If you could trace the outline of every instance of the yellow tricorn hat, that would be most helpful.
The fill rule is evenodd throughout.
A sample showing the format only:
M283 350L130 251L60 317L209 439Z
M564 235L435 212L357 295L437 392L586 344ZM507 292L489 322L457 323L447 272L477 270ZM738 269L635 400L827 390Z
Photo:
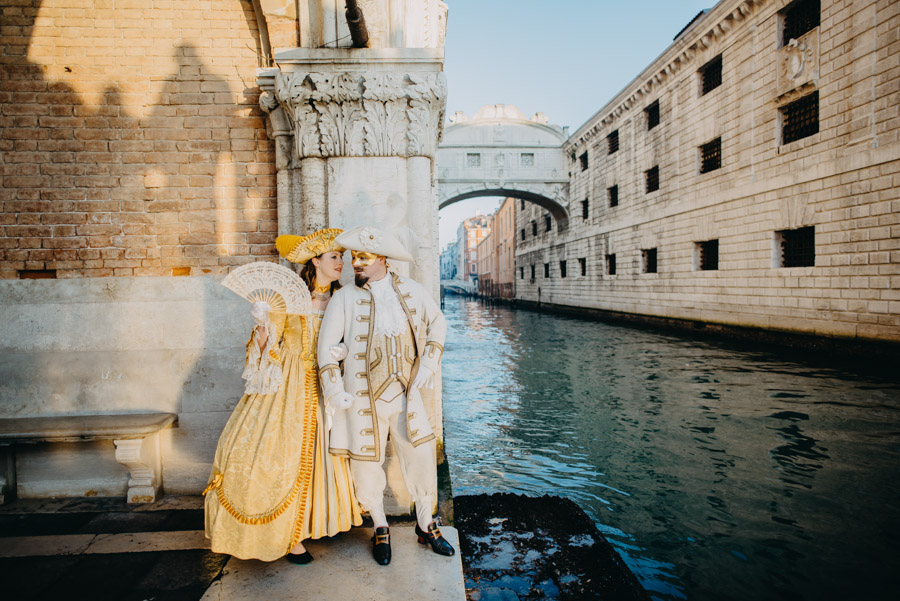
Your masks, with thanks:
M287 260L295 263L304 264L313 258L327 252L336 251L343 253L346 249L334 243L335 239L344 230L333 228L320 230L305 236L283 235L276 238L275 245L280 255Z

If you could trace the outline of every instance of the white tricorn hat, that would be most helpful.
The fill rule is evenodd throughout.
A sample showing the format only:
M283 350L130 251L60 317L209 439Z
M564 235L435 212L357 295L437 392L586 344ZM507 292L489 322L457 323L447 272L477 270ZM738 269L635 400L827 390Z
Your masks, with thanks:
M384 256L390 259L413 262L414 259L397 234L393 232L370 226L361 226L344 231L334 240L335 244L351 250L371 253Z

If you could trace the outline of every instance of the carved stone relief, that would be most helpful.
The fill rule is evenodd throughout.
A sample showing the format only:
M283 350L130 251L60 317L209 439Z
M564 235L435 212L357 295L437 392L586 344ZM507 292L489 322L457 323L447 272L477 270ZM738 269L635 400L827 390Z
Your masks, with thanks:
M818 69L818 29L814 29L798 39L791 39L780 51L777 84L777 94L781 95L804 84L817 81L819 76Z

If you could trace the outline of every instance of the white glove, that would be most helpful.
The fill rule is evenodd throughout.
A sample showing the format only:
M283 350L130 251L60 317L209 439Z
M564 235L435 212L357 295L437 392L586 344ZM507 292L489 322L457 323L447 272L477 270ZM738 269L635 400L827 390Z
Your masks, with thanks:
M419 389L424 387L429 389L433 388L434 382L434 371L420 363L419 370L413 383L413 388Z
M349 352L347 345L342 342L338 344L328 348L331 356L335 361L339 362L344 360L347 356Z
M326 404L326 411L330 411L330 413L334 413L335 411L348 410L352 405L353 399L353 395L344 391L343 393L339 393L331 397Z
M268 320L268 314L272 308L266 301L256 301L252 304L250 313L258 326L265 326Z

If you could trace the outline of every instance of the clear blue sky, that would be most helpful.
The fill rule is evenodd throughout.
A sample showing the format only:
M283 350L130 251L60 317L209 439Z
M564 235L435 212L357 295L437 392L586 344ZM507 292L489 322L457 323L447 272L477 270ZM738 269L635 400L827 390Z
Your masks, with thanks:
M517 105L527 117L542 111L554 124L568 125L572 133L620 91L671 44L675 35L700 11L716 4L713 0L445 0L449 7L445 68L449 88L447 115L461 110L471 117L482 105L500 103ZM483 198L460 202L440 211L440 241L442 247L454 239L459 222L479 210L490 214L498 205L498 200Z

